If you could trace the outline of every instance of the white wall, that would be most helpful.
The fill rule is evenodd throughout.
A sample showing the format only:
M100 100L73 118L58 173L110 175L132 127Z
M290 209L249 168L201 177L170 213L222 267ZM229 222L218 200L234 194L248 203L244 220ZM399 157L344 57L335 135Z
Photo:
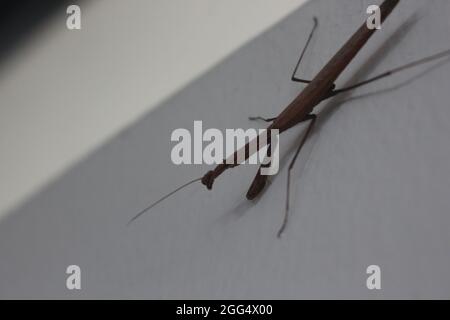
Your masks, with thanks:
M207 0L135 0L129 1L111 0L82 1L82 31L70 31L66 29L66 8L60 8L53 20L36 30L35 35L3 64L0 74L0 217L61 174L72 165L169 96L210 68L234 50L302 4L306 0L285 0L281 1L259 0L246 1L236 0L211 1Z

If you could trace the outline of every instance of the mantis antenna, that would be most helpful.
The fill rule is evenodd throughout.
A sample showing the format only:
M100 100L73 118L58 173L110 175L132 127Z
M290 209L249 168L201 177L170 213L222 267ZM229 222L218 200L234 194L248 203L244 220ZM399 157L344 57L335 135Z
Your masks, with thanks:
M158 204L174 194L184 188L194 183L202 180L202 178L197 178L186 183L169 193L164 196L141 211L131 219L129 221L127 224L128 225L132 223L135 220Z

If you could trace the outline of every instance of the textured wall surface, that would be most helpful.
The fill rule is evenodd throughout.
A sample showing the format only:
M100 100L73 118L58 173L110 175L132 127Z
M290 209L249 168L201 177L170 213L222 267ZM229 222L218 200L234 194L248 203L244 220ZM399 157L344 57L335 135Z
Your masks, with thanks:
M208 166L174 166L170 160L170 133L176 128L193 128L193 120L202 120L205 128L246 128L256 125L246 120L249 115L271 116L278 113L304 86L290 82L290 74L311 27L313 14L319 18L320 25L299 73L306 78L313 76L366 18L365 9L372 1L360 0L315 0L293 13L286 19L233 54L218 66L163 103L160 107L117 136L3 221L0 225L0 298L383 298L450 298L450 196L450 112L449 101L450 63L433 63L410 70L322 104L318 110L320 119L294 170L290 222L282 239L275 238L283 216L287 166L283 166L261 198L249 203L243 198L257 168L250 166L235 168L217 180L212 193L198 185L192 186L163 203L128 227L126 222L143 207L187 180L202 175ZM338 86L353 83L409 61L449 48L450 2L446 0L404 0L338 81ZM82 274L82 290L73 292L65 289L66 267L71 264L80 265ZM366 287L366 267L372 264L381 266L382 290L370 292ZM292 157L292 149L305 126L299 126L281 137L285 163Z
M77 1L73 0L26 0L1 6L0 19L0 141L0 219L24 202L110 138L156 107L163 101L214 66L231 53L303 4L307 0L224 0L220 1L200 0L134 0L130 1L114 0ZM68 30L66 26L68 4L79 3L81 10L81 30ZM15 7L17 16L9 14L8 7Z

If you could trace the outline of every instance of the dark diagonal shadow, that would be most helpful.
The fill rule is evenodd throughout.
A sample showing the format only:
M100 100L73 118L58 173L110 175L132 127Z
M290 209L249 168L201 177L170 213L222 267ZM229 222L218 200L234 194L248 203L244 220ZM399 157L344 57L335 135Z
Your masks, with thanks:
M385 56L396 47L399 42L411 31L414 25L418 22L420 17L417 12L416 12L403 23L397 29L366 61L359 69L342 87L346 87L364 80L382 61ZM328 102L320 113L315 128L316 130L323 126L326 121L333 115L344 102L350 101L350 97L354 91L349 91L337 96ZM391 88L391 90L395 90L397 88Z

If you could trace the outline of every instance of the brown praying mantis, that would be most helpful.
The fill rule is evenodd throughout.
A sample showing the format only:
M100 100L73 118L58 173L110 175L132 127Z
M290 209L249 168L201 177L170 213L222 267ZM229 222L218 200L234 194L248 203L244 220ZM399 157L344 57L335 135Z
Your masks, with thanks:
M284 219L278 233L278 238L282 235L288 222L289 212L289 201L291 172L301 150L314 126L317 116L313 111L316 106L323 101L341 93L346 92L389 76L395 73L432 61L446 57L450 55L450 49L390 70L364 81L338 90L334 83L341 74L374 33L376 29L370 29L365 22L311 81L297 78L296 74L307 48L318 25L318 19L314 16L314 24L291 77L292 81L308 84L304 90L275 118L250 117L249 120L261 120L271 123L267 128L267 132L275 128L281 133L302 122L309 122L306 130L299 142L298 146L288 168L286 202ZM184 184L144 209L131 219L130 223L149 210L170 196L189 185L199 181L211 191L214 182L223 172L240 164L239 162L229 163L225 160L212 170L207 172L203 177L195 179ZM268 176L261 173L261 169L268 166L267 162L261 165L246 195L247 199L252 200L262 191L266 184ZM380 7L381 22L382 24L401 0L385 0ZM245 145L245 159L250 158L250 142ZM233 155L234 159L238 159L238 150ZM267 146L271 144L270 137L267 137ZM266 155L270 157L270 147ZM259 145L256 151L263 147Z

